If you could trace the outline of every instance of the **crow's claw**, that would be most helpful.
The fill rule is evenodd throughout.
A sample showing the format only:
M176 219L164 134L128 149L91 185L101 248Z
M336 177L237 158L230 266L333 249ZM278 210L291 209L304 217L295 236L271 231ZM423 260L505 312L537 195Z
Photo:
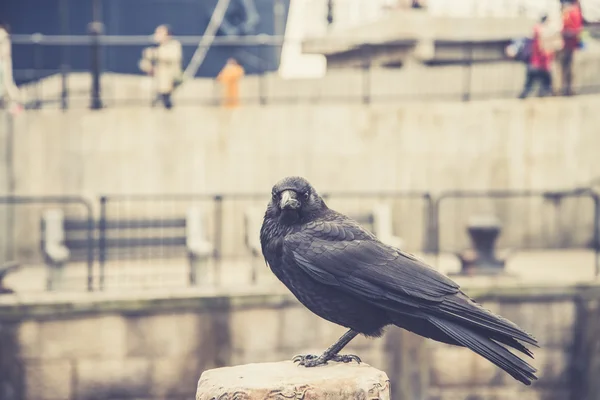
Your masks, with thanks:
M331 356L324 354L320 356L312 355L298 355L294 356L292 360L295 364L297 362L301 365L307 367L312 367L327 364L328 361L332 361L345 363L349 363L355 361L360 364L362 361L358 356L349 354L350 355L337 355Z
M300 366L301 365L307 367L312 367L324 364L328 363L327 362L327 360L322 356L318 356L309 354L307 355L297 355L292 358L292 360L294 363L298 362Z
M348 355L336 355L331 358L331 361L347 363L354 361L356 361L359 365L362 361L358 356L350 354L346 354Z

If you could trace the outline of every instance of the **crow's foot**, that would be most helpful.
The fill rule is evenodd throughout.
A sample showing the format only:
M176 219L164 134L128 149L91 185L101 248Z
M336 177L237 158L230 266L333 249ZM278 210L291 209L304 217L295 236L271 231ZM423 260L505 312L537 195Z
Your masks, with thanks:
M309 354L307 355L297 355L292 358L293 362L306 367L313 367L319 365L326 364L328 360L324 358L326 357Z
M313 367L327 364L328 361L331 361L347 363L354 361L361 364L361 359L355 355L330 355L324 354L320 356L312 355L298 355L294 356L292 360L295 364L297 362L301 365L307 367Z
M352 354L347 354L345 355L336 355L331 358L331 361L346 363L350 362L355 361L359 364L363 361L357 356Z

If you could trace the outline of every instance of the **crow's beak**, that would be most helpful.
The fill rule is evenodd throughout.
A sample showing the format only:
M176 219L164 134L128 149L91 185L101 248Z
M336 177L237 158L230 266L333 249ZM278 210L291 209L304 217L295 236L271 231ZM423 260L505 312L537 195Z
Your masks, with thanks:
M296 193L292 190L286 190L281 193L280 209L285 210L296 210L300 208L300 201L296 197Z

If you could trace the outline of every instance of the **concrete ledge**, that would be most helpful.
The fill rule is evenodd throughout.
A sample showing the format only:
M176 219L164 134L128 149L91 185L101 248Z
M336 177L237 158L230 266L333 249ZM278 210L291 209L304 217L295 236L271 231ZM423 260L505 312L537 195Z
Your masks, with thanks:
M283 362L251 364L208 370L203 373L198 383L196 400L225 399L281 399L285 398L302 399L317 399L324 398L332 400L355 399L386 400L390 399L390 390L389 379L385 372L376 369L364 363L360 364L353 363L347 364L331 363L327 365L311 368L302 367L289 361Z
M234 309L238 310L256 307L266 307L277 309L293 305L301 306L291 293L282 287L277 289L272 288L266 289L257 287L234 290L215 290L182 289L177 292L154 291L119 293L112 292L68 293L39 293L23 295L8 295L0 296L0 322L14 322L42 318L56 319L65 316L117 313L125 315L138 315L151 314L158 311L171 312L182 310L192 310L196 312ZM512 282L492 281L481 278L465 278L457 279L463 290L478 301L493 301L501 299L505 301L557 301L568 300L576 297L585 298L594 298L600 296L600 280L571 284L533 284L529 282Z

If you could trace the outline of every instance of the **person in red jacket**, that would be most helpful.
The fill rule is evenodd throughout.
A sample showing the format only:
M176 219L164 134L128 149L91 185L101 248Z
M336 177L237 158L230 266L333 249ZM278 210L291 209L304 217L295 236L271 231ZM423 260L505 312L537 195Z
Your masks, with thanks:
M562 33L564 44L563 50L559 53L559 58L561 73L561 84L563 94L568 96L573 94L572 86L573 74L573 62L574 54L579 46L580 37L583 27L583 20L580 7L579 6L577 0L564 0L562 6L562 16L563 28Z
M543 43L543 38L548 18L545 14L534 27L533 34L533 39L531 45L531 55L527 66L527 70L525 84L519 98L523 99L529 94L535 81L540 81L539 97L552 95L552 83L551 68L554 57L554 51L546 49Z

